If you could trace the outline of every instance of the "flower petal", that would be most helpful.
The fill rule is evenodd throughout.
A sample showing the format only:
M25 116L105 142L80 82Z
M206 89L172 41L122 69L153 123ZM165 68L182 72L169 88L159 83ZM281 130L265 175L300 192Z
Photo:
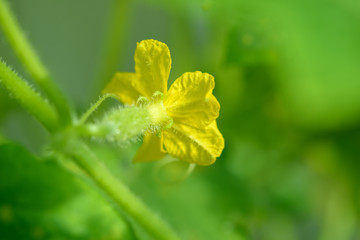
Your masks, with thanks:
M142 97L142 93L138 91L137 86L137 78L135 73L119 73L119 72L114 75L113 79L109 82L103 90L102 93L112 93L117 95L123 103L131 104L135 102L141 95Z
M164 144L166 151L171 155L177 158L191 163L195 163L199 165L208 165L213 164L217 157L219 157L224 147L224 139L218 129L215 120L211 124L204 128L194 128L186 125L178 124L174 123L170 129L163 131L164 140Z
M164 102L168 115L173 118L175 122L195 127L205 127L214 121L219 115L220 105L219 103L212 93L215 85L213 76L207 73L203 73L199 71L185 73L173 83L165 97Z
M162 144L163 140L162 137L159 137L153 134L148 132L144 137L144 140L142 145L137 152L133 160L134 163L141 162L146 162L156 160L160 160L165 154L162 150Z
M165 94L167 90L167 83L170 71L171 65L171 61L170 52L166 44L155 40L144 40L137 44L135 54L135 69L138 79L141 84L138 85L139 92L143 92L145 97L151 98L153 94L157 91L159 91Z

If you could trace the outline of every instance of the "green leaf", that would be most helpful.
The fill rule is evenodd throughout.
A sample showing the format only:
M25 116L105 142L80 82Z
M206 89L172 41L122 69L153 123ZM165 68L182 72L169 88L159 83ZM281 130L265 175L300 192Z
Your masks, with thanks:
M44 161L35 157L24 148L14 144L9 143L0 145L0 233L1 239L110 239L134 239L130 225L120 217L108 203L88 185L84 184L80 179L57 164L57 162L52 160Z
M1 163L0 174L0 188L2 193L0 197L1 202L11 202L11 205L15 207L30 208L33 210L39 210L52 208L65 201L70 196L77 192L72 183L73 181L73 176L65 171L52 161L42 162L21 147L13 144L4 144L0 146Z

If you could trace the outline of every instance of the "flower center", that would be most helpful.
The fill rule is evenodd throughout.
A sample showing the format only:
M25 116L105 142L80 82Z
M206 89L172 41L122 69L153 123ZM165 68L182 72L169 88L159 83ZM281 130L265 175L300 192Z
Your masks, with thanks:
M152 103L148 105L148 109L152 123L156 125L162 125L167 122L168 122L170 118L167 114L166 109L163 103L163 101L157 101L159 102Z

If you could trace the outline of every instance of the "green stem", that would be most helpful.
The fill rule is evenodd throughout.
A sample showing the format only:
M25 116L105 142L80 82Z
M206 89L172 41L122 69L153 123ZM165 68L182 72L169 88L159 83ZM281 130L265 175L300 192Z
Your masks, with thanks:
M27 82L22 79L9 67L0 59L0 82L17 100L20 104L32 114L50 131L55 130L58 126L58 116L55 108L51 105L34 90Z
M51 79L46 67L45 67L27 39L10 8L5 0L0 0L0 24L7 38L13 49L21 61L24 66L28 71L34 80L42 89L49 98L54 103L57 108L59 112L59 116L64 120L64 123L68 123L71 119L69 106L65 98Z
M108 170L106 166L97 159L97 157L86 144L76 139L67 139L65 150L68 155L73 158L80 168L83 169L96 185L100 187L123 211L135 220L152 236L152 239L163 240L174 240L179 239L175 232L157 215L150 210L143 202L128 189L126 185L117 178Z
M81 117L78 123L78 125L80 125L84 124L91 114L101 105L103 101L111 97L117 99L116 95L114 94L107 93L107 94L102 95L99 100L88 109Z

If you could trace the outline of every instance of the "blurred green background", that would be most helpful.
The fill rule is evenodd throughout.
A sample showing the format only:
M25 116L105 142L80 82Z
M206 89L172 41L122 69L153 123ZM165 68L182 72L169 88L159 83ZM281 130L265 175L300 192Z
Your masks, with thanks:
M93 147L119 178L128 183L131 189L173 226L183 239L228 239L289 240L296 239L321 240L360 239L359 211L360 207L359 183L360 177L360 2L351 0L286 1L282 0L265 1L221 0L101 0L9 0L10 4L25 32L61 88L73 102L78 112L82 112L96 99L104 85L115 71L134 71L133 56L137 42L151 38L164 42L169 46L173 62L169 84L184 72L199 70L213 74L216 82L215 94L221 105L221 109L218 125L225 138L225 151L213 166L198 167L188 179L179 183L172 183L184 170L184 164L171 164L157 171L157 163L130 164L139 144L120 148L92 142ZM96 190L49 159L40 157L50 137L33 118L10 99L4 89L0 88L0 239L150 239L135 223L120 215ZM0 32L0 56L22 75L31 80L17 59L5 37ZM99 112L106 111L106 105Z

